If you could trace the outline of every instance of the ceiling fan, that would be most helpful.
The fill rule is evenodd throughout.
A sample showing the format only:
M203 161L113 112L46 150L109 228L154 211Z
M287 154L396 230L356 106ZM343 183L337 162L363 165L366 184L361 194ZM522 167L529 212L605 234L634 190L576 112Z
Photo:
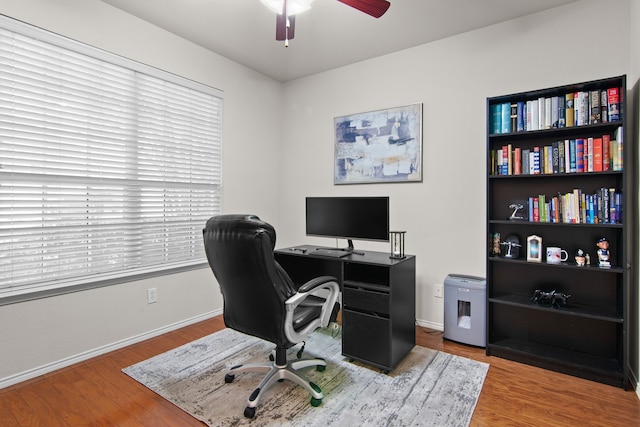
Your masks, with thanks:
M288 41L294 38L295 32L295 14L299 13L310 8L310 5L313 0L263 0L261 1L277 13L276 26L276 40L281 41L285 41L285 46L288 47ZM386 0L336 0L376 18L381 17L387 11L390 6L390 2Z

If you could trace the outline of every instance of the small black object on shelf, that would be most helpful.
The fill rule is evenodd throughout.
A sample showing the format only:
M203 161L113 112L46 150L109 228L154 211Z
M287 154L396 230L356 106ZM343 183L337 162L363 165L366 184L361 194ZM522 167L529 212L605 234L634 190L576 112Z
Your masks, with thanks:
M533 295L532 301L537 304L549 304L553 307L557 307L566 306L568 299L572 296L559 292L554 291L547 292L540 290L535 290Z

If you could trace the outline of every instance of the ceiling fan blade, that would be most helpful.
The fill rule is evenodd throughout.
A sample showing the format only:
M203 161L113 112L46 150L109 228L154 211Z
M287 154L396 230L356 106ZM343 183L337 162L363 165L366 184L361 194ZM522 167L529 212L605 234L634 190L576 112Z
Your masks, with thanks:
M287 31L287 26L286 17L282 14L278 14L276 24L276 40L279 41L290 40L294 38L295 28L295 16L289 16L289 23L290 25Z
M337 0L340 2L372 16L378 18L382 16L387 11L390 6L390 2L385 0Z

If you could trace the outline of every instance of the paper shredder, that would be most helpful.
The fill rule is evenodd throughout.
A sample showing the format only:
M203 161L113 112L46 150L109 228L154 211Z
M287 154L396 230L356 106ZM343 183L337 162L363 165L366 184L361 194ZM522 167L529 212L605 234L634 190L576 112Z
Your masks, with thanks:
M479 277L463 275L450 274L445 278L444 285L444 338L454 341L481 347L486 347L486 279Z

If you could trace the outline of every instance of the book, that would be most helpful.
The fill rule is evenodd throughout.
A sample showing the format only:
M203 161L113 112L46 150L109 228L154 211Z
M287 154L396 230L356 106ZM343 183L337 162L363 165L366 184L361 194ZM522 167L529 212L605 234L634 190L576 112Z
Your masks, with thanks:
M552 128L552 120L553 112L552 99L551 97L547 97L545 98L544 99L544 129L548 129Z
M585 172L584 157L584 140L581 138L575 139L576 143L576 172L579 173Z
M577 172L576 153L576 140L574 139L570 139L572 140L569 140L569 173L573 173Z
M599 172L603 171L603 164L604 160L603 153L603 137L594 137L593 140L593 172Z
M491 134L497 134L501 133L502 126L501 122L502 114L502 109L501 104L492 104L490 108L491 114Z
M517 104L516 102L510 104L510 130L511 132L515 132L517 128L518 117Z
M592 90L589 95L590 109L589 124L594 124L601 123L601 110L600 105L601 95L599 90Z
M588 137L584 148L585 166L585 172L593 172L594 170L593 156L594 142L594 137Z
M559 118L559 113L558 109L559 103L559 97L557 96L553 96L555 97L551 97L550 105L551 111L551 115L550 119L552 128L558 128L559 126L558 122Z
M541 130L545 128L545 114L546 116L545 107L546 103L545 102L545 97L539 97L538 100L538 108L537 129Z
M526 130L526 105L524 101L520 101L518 102L517 103L517 121L516 130L517 132L521 132Z
M620 89L616 87L607 89L607 104L608 116L609 122L612 122L621 120L620 113Z
M540 148L536 146L533 150L532 157L533 155L533 161L531 162L532 174L540 174Z
M558 99L558 128L562 128L566 127L566 113L565 96L559 96Z
M603 147L602 154L602 170L607 171L611 169L611 159L612 161L611 152L611 142L609 133L602 136L602 149Z
M511 122L510 118L511 114L511 103L501 103L501 129L499 133L506 134L511 132Z
M589 99L588 92L582 91L577 92L577 96L574 100L575 118L575 126L581 126L585 125L589 123Z
M608 117L607 96L607 92L606 90L602 90L601 92L600 90L601 98L600 102L601 110L601 120L604 124L605 123L609 121Z
M559 173L560 171L560 163L559 146L559 142L557 141L552 144L552 162L551 169L552 173Z
M574 127L574 92L565 94L565 123L566 127Z
M528 130L534 131L539 129L538 125L539 115L538 100L531 100L527 105L528 124L529 126Z

